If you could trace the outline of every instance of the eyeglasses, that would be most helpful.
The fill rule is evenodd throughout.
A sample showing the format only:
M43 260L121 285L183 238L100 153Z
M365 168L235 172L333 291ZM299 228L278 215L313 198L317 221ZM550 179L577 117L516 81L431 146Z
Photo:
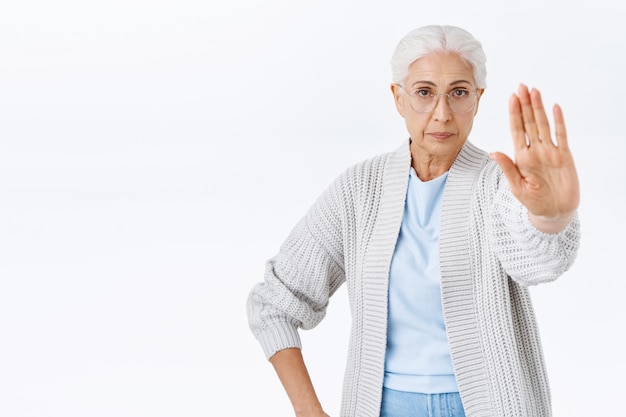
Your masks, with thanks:
M478 95L476 91L471 91L464 88L457 88L448 93L443 93L439 94L433 93L429 88L419 88L413 91L409 92L400 84L395 84L398 86L410 96L410 103L413 110L419 113L429 113L433 111L437 105L439 96L447 96L448 103L452 111L457 114L466 114L473 110L476 104Z

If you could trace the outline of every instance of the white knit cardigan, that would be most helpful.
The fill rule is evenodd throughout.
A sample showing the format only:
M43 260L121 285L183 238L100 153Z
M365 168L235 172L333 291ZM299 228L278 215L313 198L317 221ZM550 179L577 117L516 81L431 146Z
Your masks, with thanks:
M513 197L500 168L483 152L467 141L449 171L442 203L439 250L443 310L455 373L467 417L547 417L551 415L550 394L538 331L527 286L554 280L572 265L579 245L579 223L577 218L559 234L543 234L529 222L527 210ZM401 224L411 162L409 144L406 140L398 150L372 158L345 171L321 196L290 234L277 255L268 261L264 281L253 288L248 299L249 325L268 358L281 349L301 346L298 329L312 329L323 319L331 295L345 282L348 287L352 321L341 409L341 417L379 417L385 359L389 268Z

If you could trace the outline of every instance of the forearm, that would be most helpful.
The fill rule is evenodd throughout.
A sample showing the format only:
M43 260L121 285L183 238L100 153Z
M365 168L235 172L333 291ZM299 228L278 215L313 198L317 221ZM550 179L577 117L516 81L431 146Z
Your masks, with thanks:
M300 349L294 348L290 348L276 352L270 359L283 386L291 402L297 417L329 417L323 410L315 391L307 369L304 362Z
M493 252L508 275L520 284L527 286L553 281L562 275L573 264L579 244L580 236L580 228L576 213L555 217L534 217L505 187L497 191L489 210L490 214L486 228L489 234L489 249ZM480 206L471 209L480 219L481 211Z

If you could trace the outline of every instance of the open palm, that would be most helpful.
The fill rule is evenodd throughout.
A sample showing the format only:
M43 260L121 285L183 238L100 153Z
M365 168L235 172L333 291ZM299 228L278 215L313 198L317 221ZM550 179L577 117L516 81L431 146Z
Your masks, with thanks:
M555 126L556 143L552 139L549 124L539 91L535 89L530 90L524 85L520 85L517 95L511 97L509 105L511 131L513 139L515 155L515 162L505 155L498 152L492 154L492 158L499 164L509 182L513 195L528 209L530 216L545 222L556 224L566 224L573 216L579 204L580 199L579 182L573 158L568 143L564 119L560 106L555 105L553 111ZM559 230L544 230L551 232Z

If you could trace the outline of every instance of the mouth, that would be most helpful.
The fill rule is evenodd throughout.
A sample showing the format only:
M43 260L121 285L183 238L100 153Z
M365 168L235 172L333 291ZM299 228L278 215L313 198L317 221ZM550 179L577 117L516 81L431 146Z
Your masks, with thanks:
M427 134L437 140L445 140L453 136L454 136L454 134L449 132L431 132Z

